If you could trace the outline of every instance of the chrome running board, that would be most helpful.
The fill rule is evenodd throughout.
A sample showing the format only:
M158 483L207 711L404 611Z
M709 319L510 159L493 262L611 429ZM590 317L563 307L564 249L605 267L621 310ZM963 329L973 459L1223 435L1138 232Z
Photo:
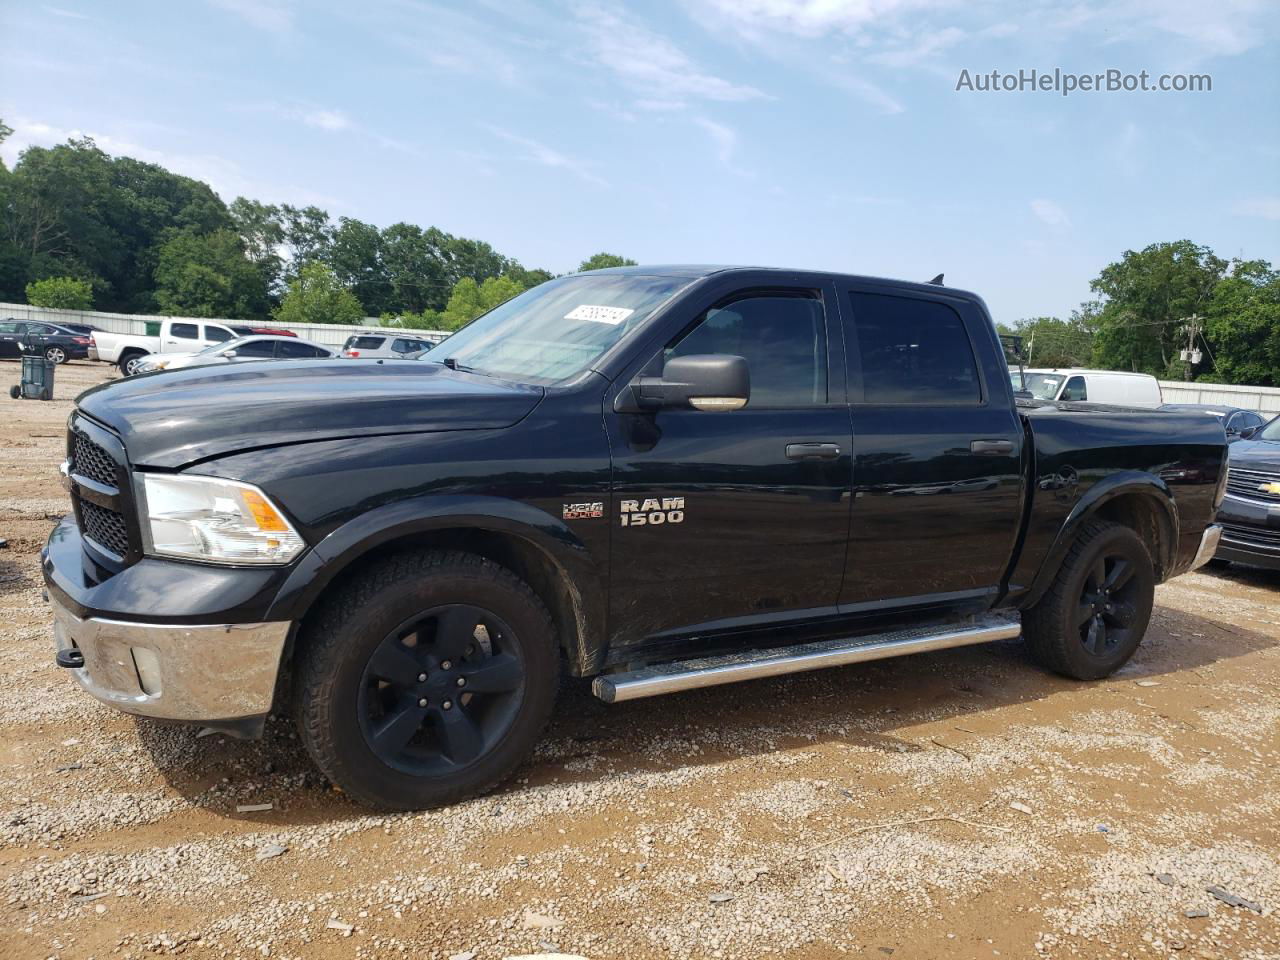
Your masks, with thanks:
M1021 629L1017 615L989 615L943 625L936 624L871 635L659 664L632 671L597 676L591 685L594 695L607 703L611 703L736 682L1013 638L1019 636Z

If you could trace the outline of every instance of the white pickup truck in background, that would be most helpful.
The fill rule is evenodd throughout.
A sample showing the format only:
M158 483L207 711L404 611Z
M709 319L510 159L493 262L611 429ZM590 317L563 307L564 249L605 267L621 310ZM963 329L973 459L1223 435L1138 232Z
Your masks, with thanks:
M150 354L181 352L195 352L209 345L234 339L241 334L225 324L205 321L164 319L147 325L147 335L121 334L95 330L89 350L89 359L115 363L123 375L130 376L137 372L137 364Z

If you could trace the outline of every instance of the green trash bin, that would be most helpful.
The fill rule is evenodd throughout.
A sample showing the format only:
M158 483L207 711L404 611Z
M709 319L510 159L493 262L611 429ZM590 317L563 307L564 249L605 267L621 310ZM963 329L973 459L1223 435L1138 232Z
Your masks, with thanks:
M49 400L53 399L56 364L42 355L26 354L21 359L21 384L10 388L10 395L14 398Z

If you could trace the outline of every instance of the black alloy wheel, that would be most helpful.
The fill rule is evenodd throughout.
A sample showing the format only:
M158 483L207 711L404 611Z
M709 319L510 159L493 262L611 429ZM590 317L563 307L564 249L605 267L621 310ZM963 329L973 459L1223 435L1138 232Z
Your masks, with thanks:
M439 776L466 765L486 753L510 731L524 693L525 673L521 649L511 628L492 612L466 603L435 607L400 624L384 638L372 654L365 669L359 697L360 726L371 751L387 765L414 776Z

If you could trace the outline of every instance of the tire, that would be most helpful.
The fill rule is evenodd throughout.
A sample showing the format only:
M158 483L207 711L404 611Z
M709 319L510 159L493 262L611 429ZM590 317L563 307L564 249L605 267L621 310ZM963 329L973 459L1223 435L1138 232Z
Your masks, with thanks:
M393 810L423 809L453 803L491 790L527 760L550 718L559 684L559 651L551 618L539 597L512 572L486 559L468 553L433 551L401 554L381 561L329 598L301 635L293 685L293 704L303 742L317 766L336 785L364 805Z
M44 357L58 366L67 362L68 356L63 348L55 346L51 346L45 349Z
M9 388L9 394L12 399L20 399L22 395L20 386L14 385Z
M1051 671L1080 680L1102 679L1116 671L1133 656L1149 624L1154 598L1155 574L1151 557L1141 538L1130 528L1109 522L1087 521L1071 547L1049 591L1024 616L1024 633L1034 657Z
M136 365L147 355L137 351L133 351L127 353L120 357L117 363L118 368L122 376L128 377L137 374Z

